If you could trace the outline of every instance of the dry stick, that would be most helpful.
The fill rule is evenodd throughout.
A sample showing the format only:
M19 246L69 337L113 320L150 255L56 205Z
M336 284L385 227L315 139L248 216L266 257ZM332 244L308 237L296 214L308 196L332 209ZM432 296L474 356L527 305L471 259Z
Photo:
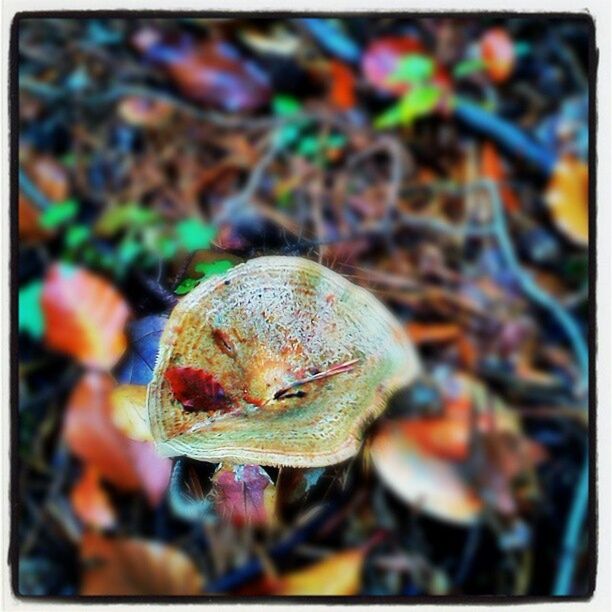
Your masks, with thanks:
M344 363L333 366L324 371L293 382L275 393L272 400L279 400L290 391L297 387L308 383L326 378L342 373L348 372L352 370L354 365L360 360L357 358Z

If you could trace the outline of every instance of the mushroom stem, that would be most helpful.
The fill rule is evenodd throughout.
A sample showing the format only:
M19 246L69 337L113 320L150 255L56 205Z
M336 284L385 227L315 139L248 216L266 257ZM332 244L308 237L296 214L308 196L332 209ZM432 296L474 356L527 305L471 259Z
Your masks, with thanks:
M278 400L283 398L288 392L297 387L307 383L326 378L342 373L351 371L353 367L359 360L358 358L333 366L324 371L315 374L295 381L275 393L272 400Z

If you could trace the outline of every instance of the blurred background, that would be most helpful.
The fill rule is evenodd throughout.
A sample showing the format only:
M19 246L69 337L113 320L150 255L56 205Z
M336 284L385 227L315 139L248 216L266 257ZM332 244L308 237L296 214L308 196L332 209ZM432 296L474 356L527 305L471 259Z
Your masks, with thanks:
M16 585L24 596L229 594L234 596L329 595L429 596L446 595L585 595L591 587L588 511L588 155L590 20L531 17L474 17L321 19L315 18L20 19L18 27L19 151L18 227L19 341L15 516ZM360 455L338 466L305 470L216 465L158 457L148 428L145 399L162 330L174 305L204 280L253 257L273 253L319 261L378 296L402 322L418 350L425 372L368 431Z

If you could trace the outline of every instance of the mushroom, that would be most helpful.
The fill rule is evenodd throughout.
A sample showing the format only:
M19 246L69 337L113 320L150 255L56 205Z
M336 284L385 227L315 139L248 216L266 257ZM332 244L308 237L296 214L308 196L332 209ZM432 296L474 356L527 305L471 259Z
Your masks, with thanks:
M183 455L200 461L271 466L314 467L340 463L359 452L365 428L383 412L392 393L411 382L420 370L416 353L402 326L373 295L319 264L301 258L276 256L253 259L199 285L174 308L163 335L153 377L148 389L147 402L153 438L160 453L169 456Z

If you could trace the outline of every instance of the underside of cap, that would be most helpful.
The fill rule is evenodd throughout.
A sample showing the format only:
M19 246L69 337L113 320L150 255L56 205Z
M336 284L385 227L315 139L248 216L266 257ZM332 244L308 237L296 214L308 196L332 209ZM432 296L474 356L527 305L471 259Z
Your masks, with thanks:
M303 467L325 466L341 462L359 452L364 429L384 411L389 396L400 387L410 383L419 370L416 354L401 325L374 296L323 266L302 258L282 257L256 258L198 286L174 309L161 340L160 351L147 398L152 433L160 453L171 456L182 454L201 461ZM174 394L166 376L168 368L195 367L214 377L226 393L229 409L214 412L186 410ZM315 378L347 362L351 366L334 375Z

